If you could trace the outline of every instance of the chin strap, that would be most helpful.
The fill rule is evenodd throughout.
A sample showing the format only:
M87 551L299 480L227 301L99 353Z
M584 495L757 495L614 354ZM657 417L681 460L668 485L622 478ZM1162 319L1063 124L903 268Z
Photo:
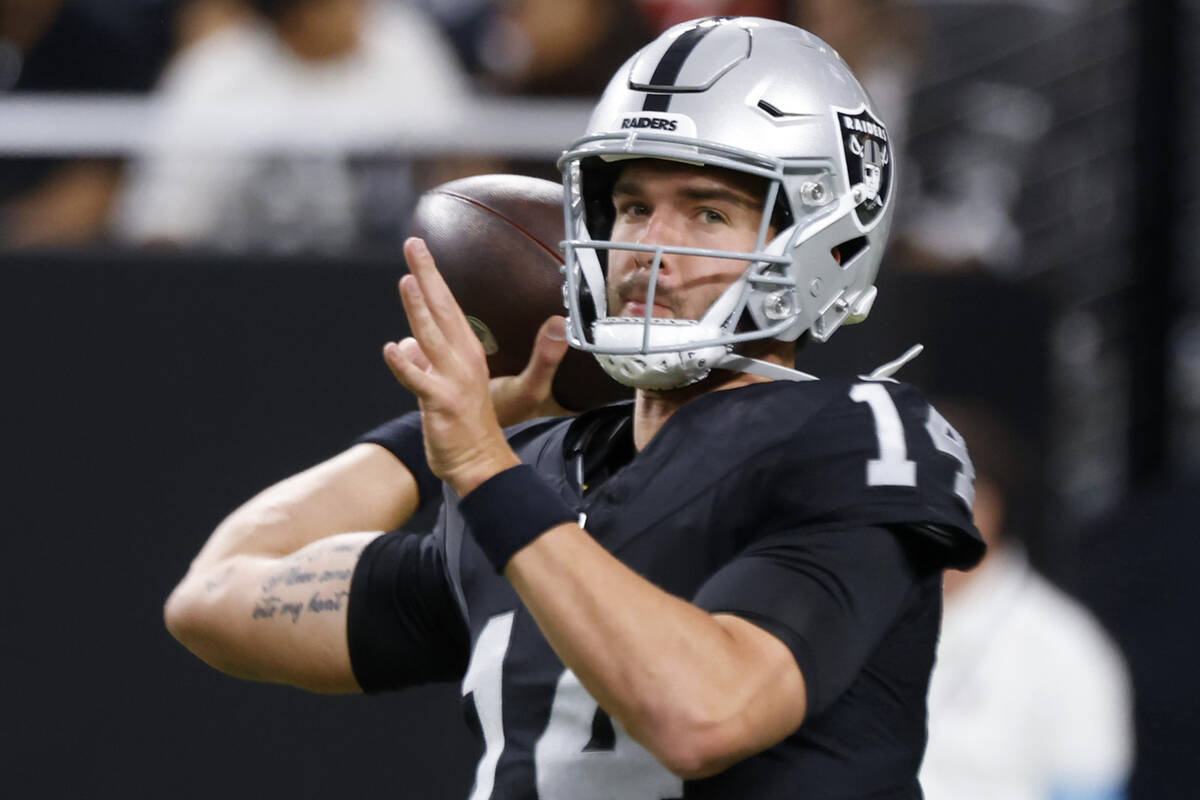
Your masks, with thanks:
M817 376L780 365L731 353L726 355L714 367L748 373L776 380L791 380L795 381L812 380L818 380Z
M906 364L918 356L923 350L923 344L915 344L907 350L899 357L878 367L869 374L868 378L873 379L889 378L893 375Z
M730 353L724 357L713 367L748 373L776 380L791 380L795 381L820 380L817 376L777 364ZM923 351L923 345L917 344L909 348L899 357L878 367L867 376L870 379L880 379L889 378Z

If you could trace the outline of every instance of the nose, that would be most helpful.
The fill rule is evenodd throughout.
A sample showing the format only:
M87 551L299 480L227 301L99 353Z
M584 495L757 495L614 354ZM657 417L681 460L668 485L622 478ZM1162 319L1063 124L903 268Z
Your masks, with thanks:
M685 244L682 220L668 210L656 209L649 217L636 238L636 243L644 245L681 246ZM650 271L655 257L654 252L635 252L634 263L638 269ZM664 253L660 261L659 270L660 274L667 274L673 271L671 266L675 258L672 254Z
M670 213L655 211L647 220L635 238L637 245L663 245L669 247L682 245L683 241L677 221L671 217ZM638 251L631 254L635 269L648 272L654 268L654 252ZM672 272L671 265L674 258L671 253L664 253L659 263L659 275L667 275Z
M649 217L638 238L638 244L680 246L683 240L682 220L678 214L660 207L655 209Z

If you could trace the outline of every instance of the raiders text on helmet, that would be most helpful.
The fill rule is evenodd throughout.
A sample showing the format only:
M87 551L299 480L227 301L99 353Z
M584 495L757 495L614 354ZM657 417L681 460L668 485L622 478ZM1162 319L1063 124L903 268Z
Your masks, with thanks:
M636 54L617 72L595 108L586 133L560 159L565 188L568 336L573 346L592 351L616 380L638 388L663 389L694 383L716 366L775 377L806 378L802 373L738 355L737 343L769 337L792 342L806 331L822 342L842 324L864 320L875 297L874 281L891 221L895 161L887 131L872 102L840 57L818 37L786 23L750 17L715 17L676 25ZM633 158L659 158L740 171L768 180L761 226L753 253L609 241L614 218L610 191L623 162ZM652 283L664 254L715 256L750 262L748 267L698 321L654 318L649 307L644 318L610 317L606 305L604 266L610 249L653 252Z

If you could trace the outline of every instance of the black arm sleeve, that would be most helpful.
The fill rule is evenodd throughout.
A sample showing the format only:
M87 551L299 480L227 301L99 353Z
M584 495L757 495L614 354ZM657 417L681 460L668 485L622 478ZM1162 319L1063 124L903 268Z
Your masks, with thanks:
M418 535L394 531L374 539L363 551L352 578L348 610L347 631L351 665L359 685L369 694L422 683L457 681L465 672L469 657L469 636L444 568L444 551L436 534Z
M440 497L441 481L433 473L427 463L424 447L421 415L419 411L412 411L374 428L356 439L355 443L371 443L379 445L388 450L410 470L417 482L421 507L425 506L431 498Z
M772 633L790 648L806 682L809 717L829 707L854 679L901 610L907 598L926 572L913 564L898 535L885 528L867 527L813 532L789 532L765 536L712 576L700 589L693 601L708 612L736 614Z

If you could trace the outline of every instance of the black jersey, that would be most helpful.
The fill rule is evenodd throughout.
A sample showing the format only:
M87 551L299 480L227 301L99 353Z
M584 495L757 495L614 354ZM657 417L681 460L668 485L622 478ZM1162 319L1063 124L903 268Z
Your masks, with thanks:
M461 680L464 702L484 741L471 800L625 798L920 798L917 774L925 742L925 699L939 625L942 568L972 566L984 551L970 514L973 472L961 437L910 387L890 380L763 383L704 395L677 411L642 452L632 455L629 403L591 411L574 419L535 421L509 430L509 444L580 512L582 526L608 551L656 585L711 612L735 613L770 631L792 649L806 681L809 713L800 729L775 746L705 780L683 781L666 770L601 709L557 658L510 584L495 572L464 524L449 489L435 531L423 538L379 537L363 553L351 590L349 629L352 664L365 691L379 691L428 680ZM387 427L365 438L389 446Z

